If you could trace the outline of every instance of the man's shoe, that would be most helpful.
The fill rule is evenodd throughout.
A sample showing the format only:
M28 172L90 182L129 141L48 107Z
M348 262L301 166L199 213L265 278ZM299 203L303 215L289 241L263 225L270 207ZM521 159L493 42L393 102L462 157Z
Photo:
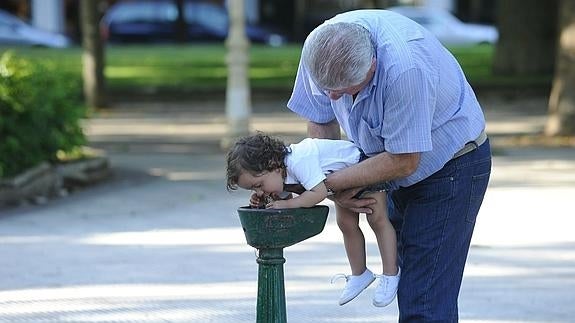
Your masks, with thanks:
M389 305L393 301L396 296L399 282L400 278L400 274L401 270L398 267L398 272L396 276L380 275L375 276L380 279L373 298L373 305L379 307L383 307Z
M343 305L354 299L356 297L374 281L376 277L374 275L368 268L360 275L350 275L338 274L332 278L332 284L335 279L342 277L346 279L346 284L342 293L339 300L339 305Z

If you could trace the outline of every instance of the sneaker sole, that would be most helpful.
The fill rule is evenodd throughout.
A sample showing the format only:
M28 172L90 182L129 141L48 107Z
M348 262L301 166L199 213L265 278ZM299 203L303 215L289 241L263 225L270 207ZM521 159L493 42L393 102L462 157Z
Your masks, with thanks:
M373 277L373 279L367 283L365 287L361 289L358 293L349 299L342 303L339 303L340 306L342 306L348 303L354 299L360 294L376 280L376 277Z
M396 296L394 296L389 302L385 303L384 302L380 303L379 303L375 301L373 301L373 305L377 307L385 307L392 303L395 300Z

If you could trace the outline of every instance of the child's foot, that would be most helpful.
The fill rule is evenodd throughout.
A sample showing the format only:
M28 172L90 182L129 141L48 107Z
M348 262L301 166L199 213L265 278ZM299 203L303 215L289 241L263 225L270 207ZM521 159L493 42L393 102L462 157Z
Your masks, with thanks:
M396 276L380 275L376 275L380 280L375 292L373 299L373 305L379 307L383 307L389 305L394 299L397 293L398 286L400 278L400 268L398 268L398 272Z
M339 305L343 305L354 299L356 297L374 281L376 277L374 275L368 268L360 275L345 275L341 274L337 275L332 279L332 284L335 278L336 279L343 276L346 280L346 284L342 293L339 300Z

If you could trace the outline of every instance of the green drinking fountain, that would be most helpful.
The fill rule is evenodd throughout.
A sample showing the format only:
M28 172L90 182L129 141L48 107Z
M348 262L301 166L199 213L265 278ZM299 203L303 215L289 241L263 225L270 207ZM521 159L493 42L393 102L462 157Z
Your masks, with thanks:
M258 267L257 319L256 323L283 323L287 322L283 263L284 265L283 249L314 236L323 231L329 211L328 206L318 205L310 208L278 209L262 209L247 207L239 207L238 212L243 230L248 244L259 250L257 259Z

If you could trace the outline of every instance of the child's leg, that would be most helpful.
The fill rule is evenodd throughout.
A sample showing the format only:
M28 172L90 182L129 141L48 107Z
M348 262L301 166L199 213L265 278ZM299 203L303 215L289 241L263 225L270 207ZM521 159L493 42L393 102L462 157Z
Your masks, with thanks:
M373 206L373 213L366 216L369 224L375 234L379 250L382 260L383 270L383 274L392 276L398 274L397 253L397 246L396 233L388 217L386 194L385 192L373 192L365 195L378 201Z
M366 262L365 239L363 234L359 226L359 214L347 209L341 207L336 204L336 217L337 223L343 235L345 249L351 269L353 275L361 275L366 269Z

